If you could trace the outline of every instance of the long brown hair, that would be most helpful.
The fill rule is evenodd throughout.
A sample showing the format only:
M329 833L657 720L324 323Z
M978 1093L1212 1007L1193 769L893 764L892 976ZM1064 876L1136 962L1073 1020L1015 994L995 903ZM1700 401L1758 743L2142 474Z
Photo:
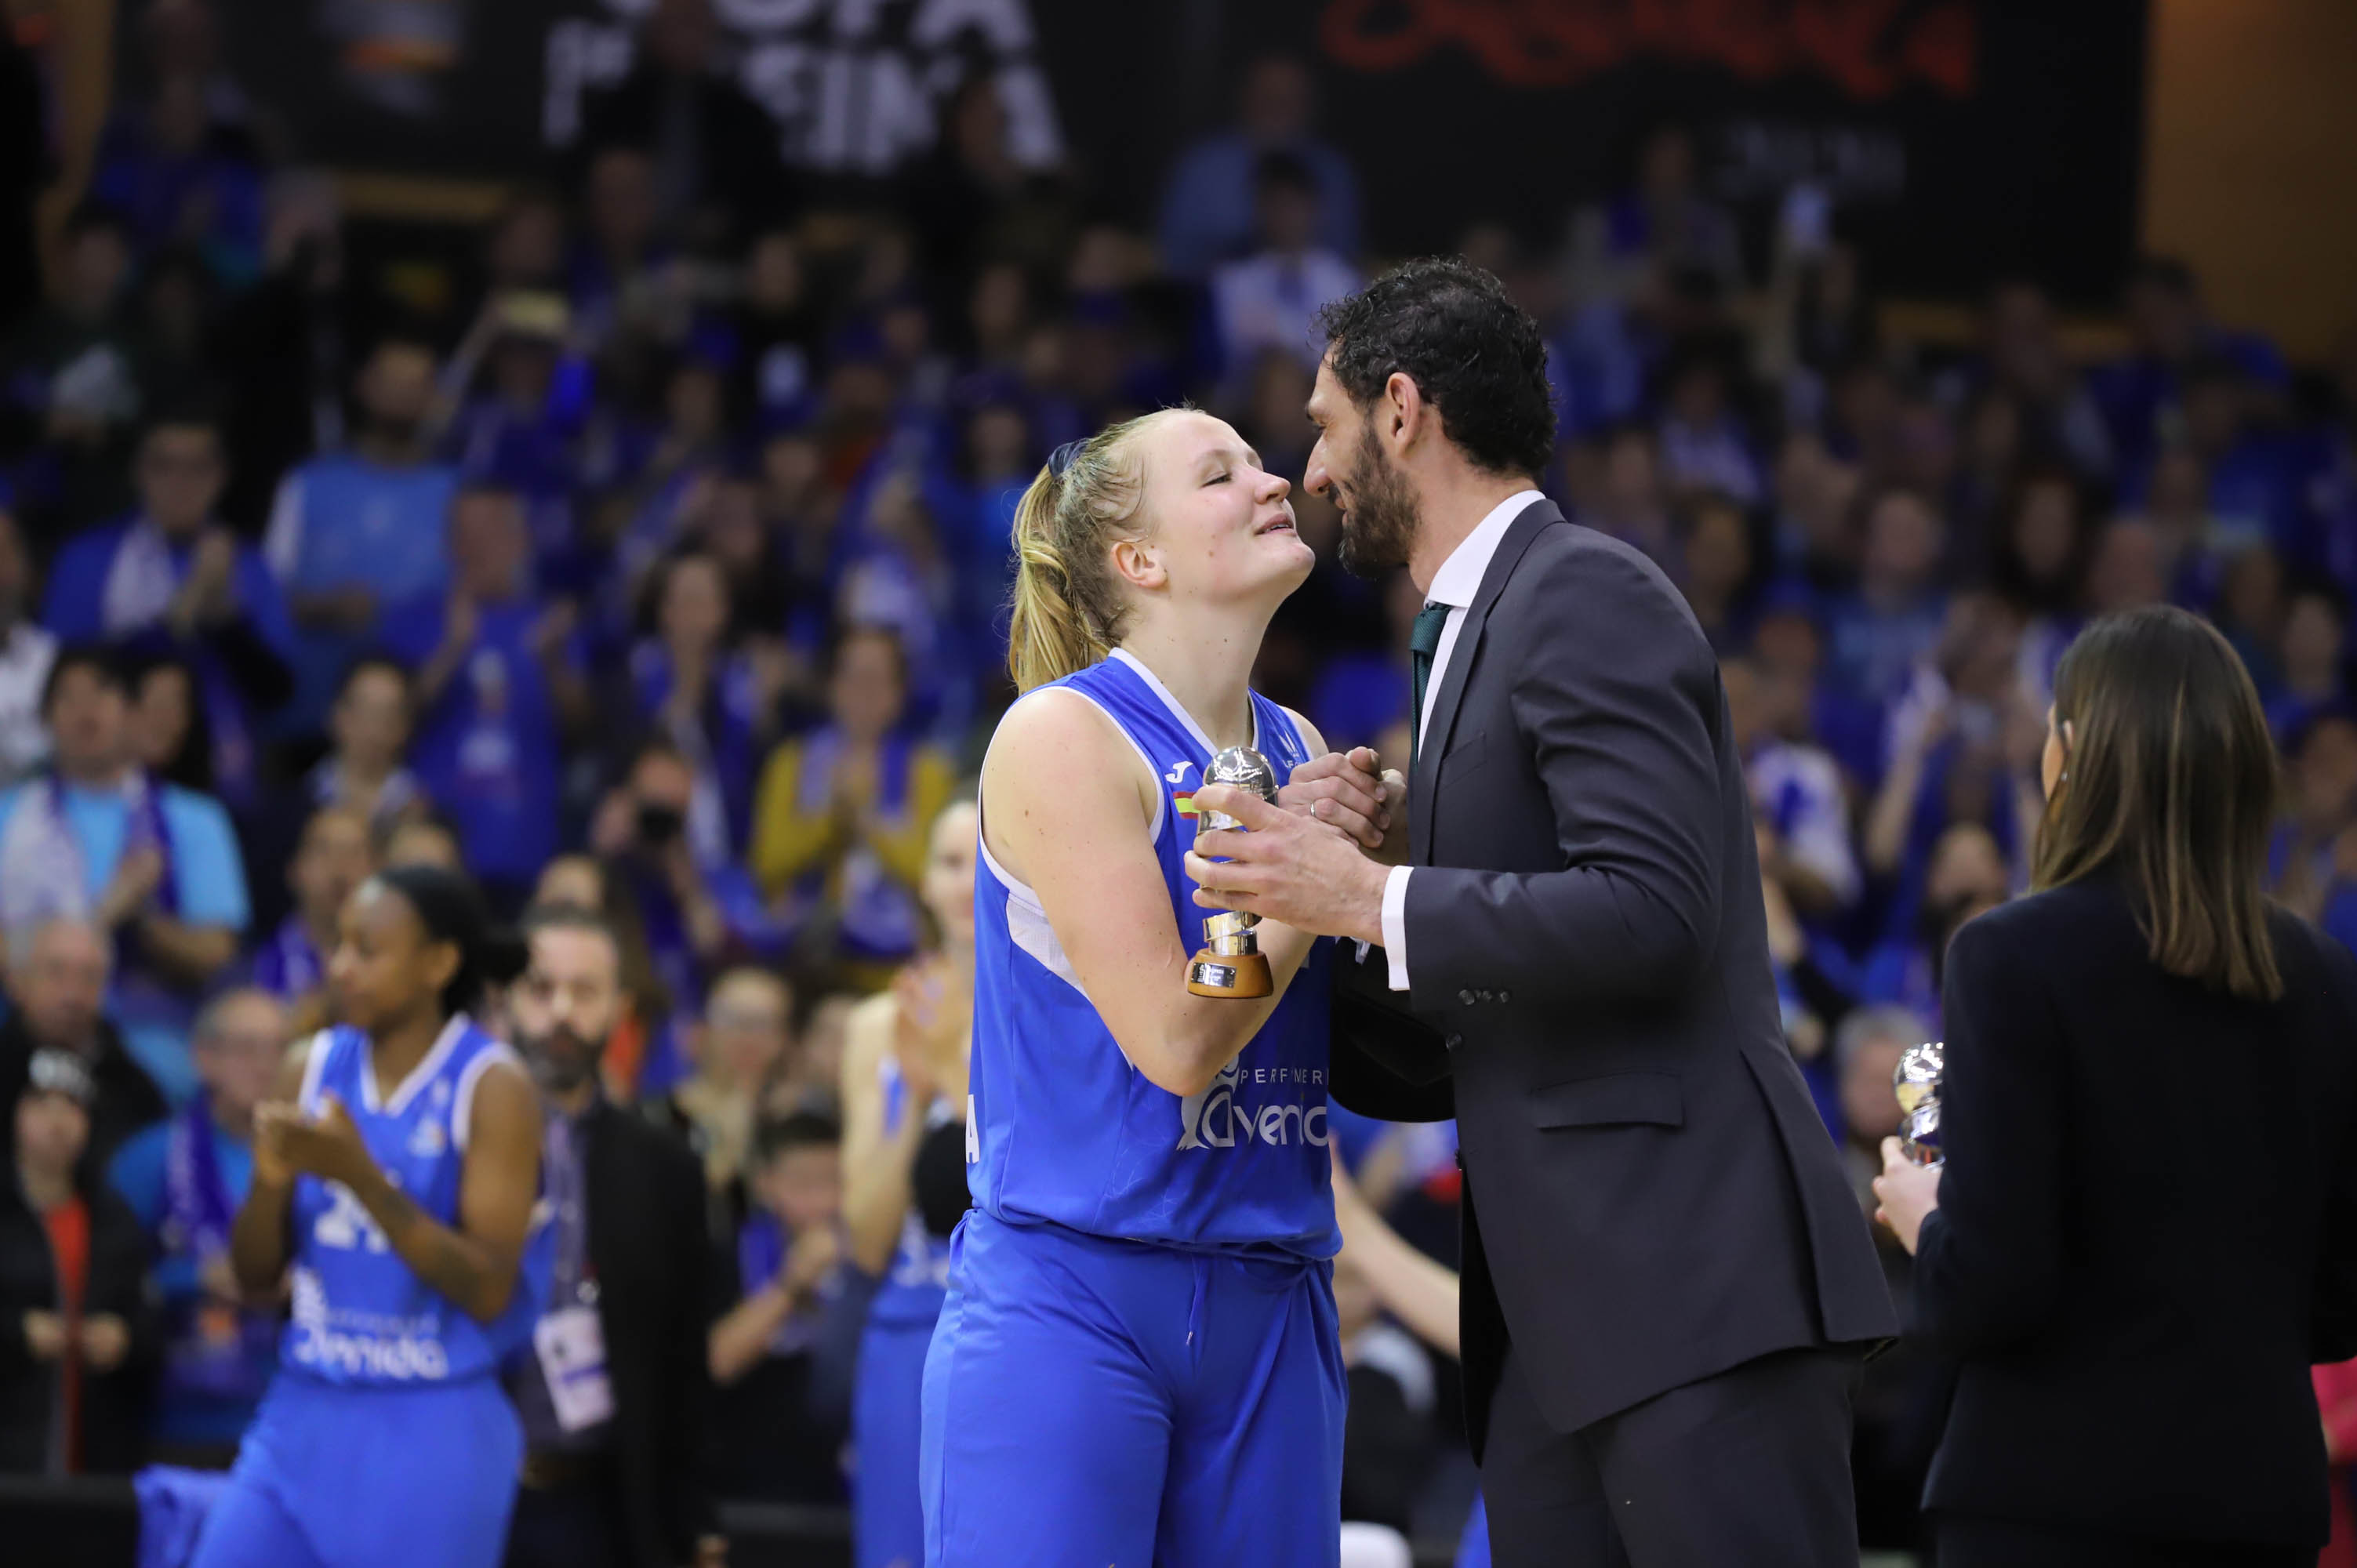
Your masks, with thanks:
M1012 528L1018 562L1009 628L1009 668L1018 693L1061 678L1102 660L1120 640L1127 610L1107 553L1110 545L1129 533L1144 489L1143 464L1133 440L1154 413L1114 424L1092 437L1060 449L1019 499Z
M2056 671L2054 718L2071 726L2065 771L2041 822L2031 874L2035 890L2056 887L2115 866L2129 889L2152 957L2164 970L2250 999L2276 1000L2284 990L2267 924L2264 883L2267 841L2278 785L2276 754L2255 688L2236 653L2214 627L2182 609L2157 606L2100 619L2076 639Z

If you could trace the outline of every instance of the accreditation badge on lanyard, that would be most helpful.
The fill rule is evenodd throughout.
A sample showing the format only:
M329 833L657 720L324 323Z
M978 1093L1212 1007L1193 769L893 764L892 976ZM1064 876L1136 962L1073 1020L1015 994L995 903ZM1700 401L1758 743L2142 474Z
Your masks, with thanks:
M567 1137L549 1137L545 1150L553 1166L550 1184L559 1204L572 1210L556 1216L557 1278L575 1282L570 1303L542 1314L533 1328L534 1349L556 1419L563 1432L578 1433L611 1419L615 1411L600 1316L597 1312L598 1286L586 1249L586 1228L579 1207L583 1199L577 1149Z
M577 1433L611 1420L615 1411L601 1322L594 1302L594 1286L585 1285L584 1292L593 1297L541 1316L533 1331L534 1348L559 1425L566 1433Z

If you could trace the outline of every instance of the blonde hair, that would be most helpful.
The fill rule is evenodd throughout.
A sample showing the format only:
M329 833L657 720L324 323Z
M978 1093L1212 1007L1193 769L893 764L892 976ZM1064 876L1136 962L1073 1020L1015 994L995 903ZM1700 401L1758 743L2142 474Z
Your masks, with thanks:
M1128 526L1137 515L1144 485L1143 462L1133 440L1157 414L1149 413L1117 424L1076 445L1060 469L1053 458L1032 481L1017 507L1012 532L1018 559L1009 628L1009 670L1019 693L1098 663L1120 642L1128 608L1108 561L1108 545L1131 534Z

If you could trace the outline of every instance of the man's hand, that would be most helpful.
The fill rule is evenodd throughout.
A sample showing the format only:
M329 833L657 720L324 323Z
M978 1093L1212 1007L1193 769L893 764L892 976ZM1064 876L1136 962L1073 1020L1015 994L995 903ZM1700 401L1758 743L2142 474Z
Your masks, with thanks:
M534 622L529 633L530 648L535 659L544 662L562 650L578 624L578 611L576 603L568 597L555 599Z
M1395 839L1405 857L1405 780L1397 771L1383 772L1376 752L1361 746L1348 753L1330 752L1295 768L1289 781L1277 791L1277 804L1285 809L1337 827L1383 859L1388 840Z
M1311 933L1354 939L1379 945L1382 940L1382 902L1388 872L1337 826L1299 815L1232 786L1213 784L1198 789L1193 798L1200 812L1221 812L1240 822L1247 831L1218 830L1201 832L1185 860L1187 873L1199 886L1193 900L1200 907L1253 913Z
M165 865L161 852L150 843L124 852L95 911L98 922L111 931L142 913L158 888Z
M127 1326L119 1316L100 1313L84 1319L81 1326L81 1347L83 1359L94 1371L106 1372L120 1365L128 1354L130 1341Z
M455 659L472 650L480 628L479 614L473 598L462 591L452 594L447 605L441 652Z
M1942 1172L1939 1166L1918 1165L1907 1157L1897 1137L1886 1137L1880 1145L1885 1164L1883 1175L1875 1178L1871 1186L1880 1206L1875 1218L1890 1229L1910 1256L1916 1252L1922 1222L1938 1206L1938 1191Z
M176 594L166 617L175 636L190 638L199 628L228 618L235 610L236 540L224 528L208 528L196 547L188 574Z
M794 1301L797 1311L813 1298L819 1286L833 1273L842 1255L841 1240L833 1225L821 1225L798 1235L783 1261L778 1278L779 1286Z

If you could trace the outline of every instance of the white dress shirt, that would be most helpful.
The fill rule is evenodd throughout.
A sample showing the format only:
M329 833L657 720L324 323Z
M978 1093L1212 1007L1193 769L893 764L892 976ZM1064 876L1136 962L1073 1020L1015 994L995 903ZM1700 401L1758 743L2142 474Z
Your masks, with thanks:
M1492 559L1510 525L1528 505L1544 499L1536 489L1516 491L1497 505L1458 546L1437 571L1426 602L1450 606L1426 681L1425 705L1418 718L1417 746L1420 749L1465 617L1481 585ZM1405 906L1411 866L1393 867L1386 881L1382 909L1382 929L1388 962L1388 984L1393 991L1409 990L1405 940Z

